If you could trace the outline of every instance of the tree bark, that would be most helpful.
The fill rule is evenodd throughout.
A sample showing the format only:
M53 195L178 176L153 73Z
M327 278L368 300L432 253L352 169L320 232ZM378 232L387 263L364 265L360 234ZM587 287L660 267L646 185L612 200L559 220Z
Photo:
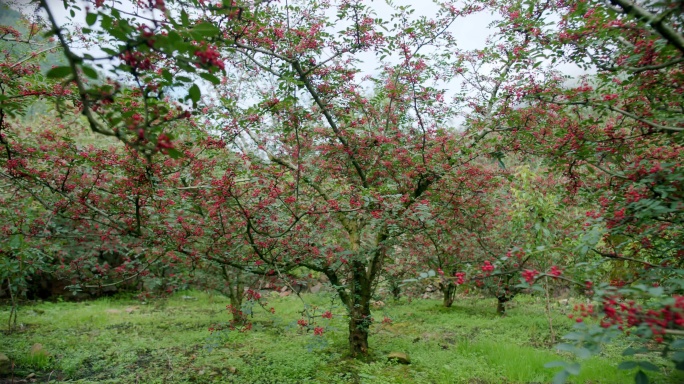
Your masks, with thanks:
M229 267L224 265L222 268L223 276L227 286L231 307L232 323L241 325L245 323L246 317L242 310L242 304L244 293L244 288L241 277L242 271L238 269L228 270Z
M352 309L349 324L349 338L350 352L351 356L355 358L365 356L367 355L369 346L368 342L369 328L372 322L370 315L370 310L368 306L361 305Z
M443 292L443 305L448 308L451 307L454 301L455 297L456 289L456 285L450 282L440 284L442 292Z
M392 280L391 285L391 293L393 297L394 300L399 300L401 296L401 288L396 280Z
M509 301L510 299L506 297L497 297L498 302L497 303L497 314L501 316L505 316L506 312L506 308L505 303Z
M349 337L350 355L355 358L366 356L369 348L368 339L370 325L372 324L370 307L371 291L371 283L366 274L366 270L362 262L356 261L352 261L352 274L350 302Z

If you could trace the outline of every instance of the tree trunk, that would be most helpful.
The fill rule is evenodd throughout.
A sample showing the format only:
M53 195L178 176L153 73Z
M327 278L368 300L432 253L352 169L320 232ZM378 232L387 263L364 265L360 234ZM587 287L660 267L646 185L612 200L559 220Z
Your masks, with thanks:
M229 270L227 266L223 266L222 269L224 280L226 281L226 285L228 289L228 294L230 301L232 320L232 324L243 325L246 321L246 317L242 310L242 304L244 293L244 288L241 277L242 271L238 269Z
M242 310L242 294L236 294L233 289L233 287L230 287L230 300L232 319L232 323L241 325L245 323L246 317Z
M497 303L497 314L501 316L505 316L506 312L506 308L505 303L510 299L506 297L497 297L498 302Z
M391 279L390 284L390 291L392 295L394 300L399 300L401 295L401 288L399 284L395 279Z
M368 340L369 328L372 322L371 319L369 305L352 308L349 324L349 336L350 352L352 357L366 356L368 353Z
M11 334L13 329L16 328L17 320L17 302L14 295L13 296L12 287L9 277L7 279L7 286L11 301L11 305L8 323L8 334ZM14 315L14 324L11 323Z
M444 284L441 284L441 289L443 293L443 305L448 308L452 306L453 303L455 298L456 289L456 285L450 282L448 282Z
M360 261L352 261L352 270L351 293L349 297L350 302L349 309L350 313L349 326L349 343L351 356L355 358L368 355L368 341L369 329L372 322L371 317L370 305L371 293L371 283L367 278L365 266Z

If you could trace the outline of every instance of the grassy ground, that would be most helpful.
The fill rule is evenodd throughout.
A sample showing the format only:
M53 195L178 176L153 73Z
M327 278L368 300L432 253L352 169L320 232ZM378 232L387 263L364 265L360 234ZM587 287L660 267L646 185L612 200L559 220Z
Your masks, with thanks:
M267 306L275 308L275 316L259 308L253 316L254 329L246 332L228 331L210 334L207 328L228 319L226 298L198 292L185 292L168 299L141 303L132 299L108 299L79 303L45 303L21 307L18 321L24 324L24 330L10 335L0 334L0 350L16 362L15 383L31 375L40 382L117 383L497 383L546 383L552 380L555 370L543 368L545 363L563 359L549 346L549 330L542 304L531 297L516 298L517 303L505 318L496 317L494 300L461 299L450 309L443 308L437 300L401 301L374 311L376 321L371 330L372 361L364 363L346 358L346 324L341 308L333 309L333 319L318 319L326 330L322 336L305 333L296 324L304 304L294 297L270 298ZM584 361L581 375L572 380L576 383L632 383L634 372L616 370L622 345L609 347L603 355ZM684 376L672 373L672 367L655 357L648 358L663 368L659 373L651 374L652 382L677 383L684 382ZM560 335L570 331L573 322L558 311L553 320ZM304 296L309 305L330 309L331 296L319 295ZM387 361L387 354L395 351L409 354L412 362L409 366ZM29 352L35 343L41 343L46 354ZM9 309L0 307L0 319L8 319ZM392 319L392 324L380 322L386 316ZM12 381L6 376L0 383Z

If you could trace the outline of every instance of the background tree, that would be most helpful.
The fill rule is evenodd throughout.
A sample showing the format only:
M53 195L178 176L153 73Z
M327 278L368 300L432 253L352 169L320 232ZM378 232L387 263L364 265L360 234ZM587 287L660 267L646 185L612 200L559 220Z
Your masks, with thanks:
M670 2L567 2L524 4L520 2L502 2L493 7L500 13L499 33L502 40L520 42L519 54L540 70L527 87L518 87L512 95L520 101L499 123L511 132L509 145L544 156L550 165L563 172L571 181L569 191L599 202L600 207L589 211L584 243L577 248L594 271L602 263L629 264L634 276L622 287L587 283L586 291L601 303L599 312L604 316L603 330L580 325L587 333L580 337L586 347L597 350L600 339L614 330L635 327L637 335L663 343L664 349L681 368L680 342L676 339L681 327L678 320L682 313L678 301L681 285L677 275L681 244L675 240L681 233L681 178L678 164L681 157L682 103L682 8ZM558 63L571 63L594 73L577 84L569 86L557 68ZM627 306L618 305L616 300L632 298ZM553 16L561 20L557 26L548 22ZM564 370L558 378L566 378L570 371ZM644 379L641 366L636 379Z

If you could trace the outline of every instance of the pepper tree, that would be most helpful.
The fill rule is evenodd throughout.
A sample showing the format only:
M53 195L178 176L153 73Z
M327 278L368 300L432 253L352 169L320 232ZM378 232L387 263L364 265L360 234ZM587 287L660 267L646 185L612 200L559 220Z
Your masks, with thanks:
M215 248L221 241L200 240L201 250L193 249L188 242L175 250L192 259L203 255L226 265L251 268L261 273L281 273L299 265L327 274L349 312L349 342L352 356L368 354L368 328L372 321L369 301L395 237L419 230L415 224L430 214L427 200L433 188L478 156L471 148L479 138L451 129L462 99L450 100L443 90L463 61L448 30L455 20L481 7L443 4L434 19L414 16L410 7L395 7L391 23L376 17L362 1L344 1L335 6L328 2L294 1L281 4L269 1L158 1L134 4L133 11L105 1L92 1L86 10L86 37L97 40L104 54L80 53L70 45L68 32L60 26L48 2L41 2L69 64L49 71L48 75L75 86L82 112L93 131L116 137L138 151L143 162L152 163L156 153L163 152L175 158L186 155L174 145L174 131L166 129L172 120L189 116L191 106L215 135L221 135L242 162L212 173L211 188L194 188L186 197L200 196L202 214L178 221L206 225L212 233L220 233L220 221L208 221L224 208L240 226L225 237L234 239L246 252L238 257L228 249ZM96 77L106 70L128 80L127 85L135 90L129 103L114 103L121 91L116 82L87 82L86 77ZM173 108L165 99L185 93L188 107ZM360 68L375 57L376 69L365 75ZM79 5L66 1L66 8L74 11Z
M562 172L569 179L568 192L589 201L598 201L598 207L588 210L583 240L576 251L588 267L577 275L587 279L584 290L599 303L595 308L581 308L578 321L581 332L570 336L577 346L564 346L581 354L598 350L600 344L619 331L628 331L660 344L663 351L681 370L683 361L681 337L684 312L681 301L682 209L682 133L684 126L682 103L684 52L683 14L681 6L674 2L639 2L613 0L544 2L502 1L489 5L498 16L498 36L503 41L519 44L516 54L538 70L526 85L513 88L510 93L518 105L492 123L502 129L505 146L545 157L548 165ZM600 271L605 264L628 266L629 275L616 285L594 281L602 276L590 273ZM560 64L587 71L583 77L570 81ZM624 368L638 368L637 380L643 380L648 366L630 362ZM582 317L603 316L600 326L585 326ZM559 377L563 379L577 370L569 364Z

